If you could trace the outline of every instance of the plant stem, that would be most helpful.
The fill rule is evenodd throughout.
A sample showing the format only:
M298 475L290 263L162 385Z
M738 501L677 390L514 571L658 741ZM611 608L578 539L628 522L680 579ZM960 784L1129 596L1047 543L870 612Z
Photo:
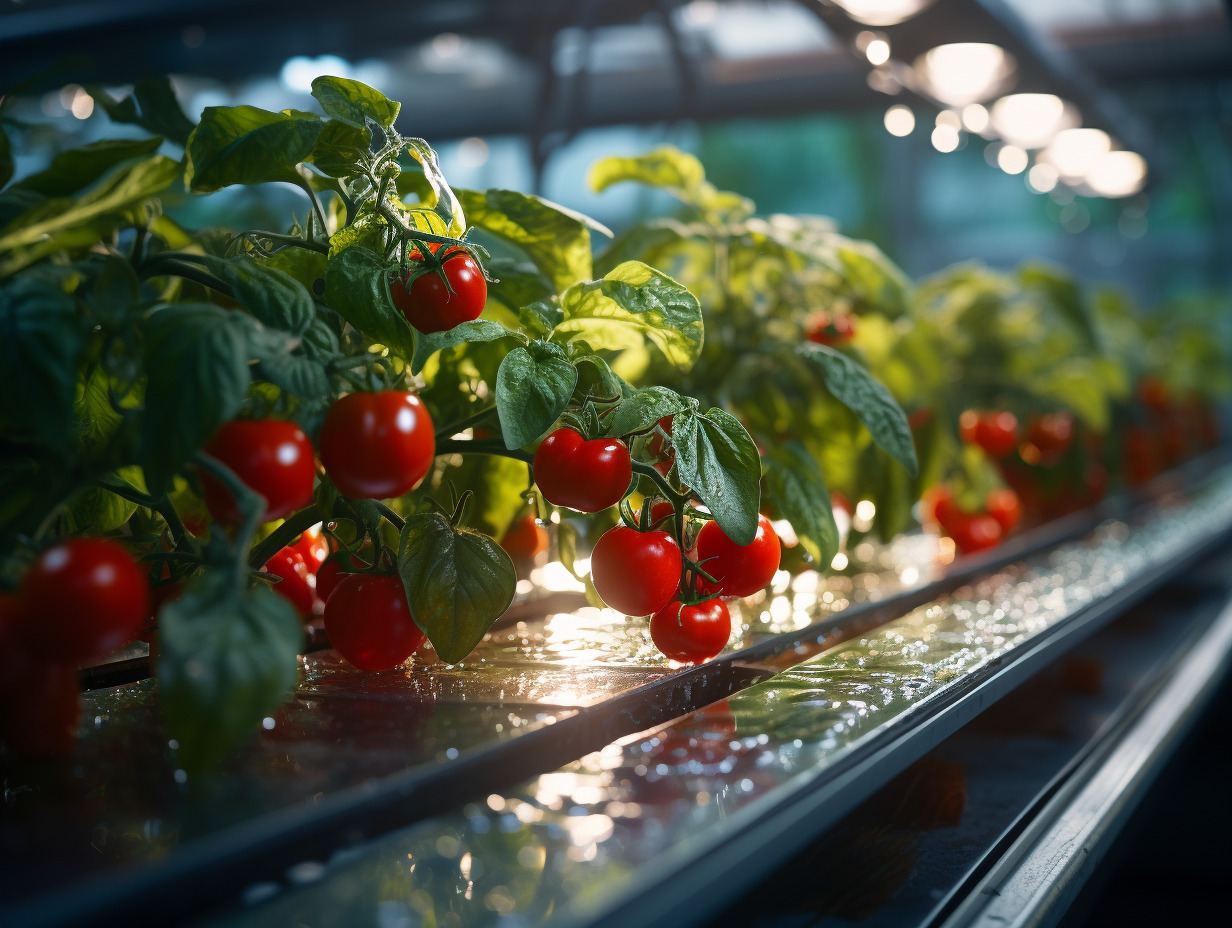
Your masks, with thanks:
M143 264L139 270L140 275L143 279L164 276L178 276L215 290L234 300L234 292L230 286L219 278L205 270L168 254L162 254L153 257Z
M327 256L329 251L328 245L309 238L279 234L265 231L254 230L242 234L272 241L291 246L299 247L314 251Z
M310 199L318 221L324 234L328 234L328 226L322 204L310 181L297 171L296 175L298 179L297 183L306 193Z
M437 443L446 440L483 420L491 415L495 410L495 405L489 405L478 412L449 424L437 430L435 436Z
M275 554L297 536L323 520L322 514L315 504L292 515L265 538L251 549L248 556L248 567L259 570Z
M144 493L121 479L100 478L95 481L99 486L129 501L153 510L163 517L172 533L177 548L184 548L191 544L187 530L178 514L166 495L156 498Z
M502 442L493 440L469 441L450 440L437 443L436 450L436 456L453 453L462 454L482 454L506 457L521 461L528 464L533 464L534 457L532 453L519 449L510 450L506 448Z
M397 531L401 532L405 526L405 520L387 506L379 501L372 500L373 505L381 515L384 518L394 526Z
M632 465L634 473L650 478L664 494L667 499L675 504L677 509L688 499L687 495L676 492L659 471L651 465L635 461Z

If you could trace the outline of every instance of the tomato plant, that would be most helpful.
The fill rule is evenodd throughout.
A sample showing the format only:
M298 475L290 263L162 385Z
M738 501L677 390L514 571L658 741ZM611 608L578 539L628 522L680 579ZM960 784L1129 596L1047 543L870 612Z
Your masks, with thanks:
M321 427L320 445L322 462L328 475L342 494L353 498L384 499L400 496L415 488L424 478L433 462L435 447L432 419L420 399L413 394L399 391L382 391L375 393L351 393L332 404Z
M609 606L627 615L640 616L653 614L663 607L676 595L682 568L682 558L678 543L669 532L652 530L642 531L623 524L606 531L595 544L591 561L591 574L596 591Z
M226 422L205 446L205 452L229 468L244 484L266 499L266 507L261 517L263 521L283 518L307 505L312 499L315 462L312 446L302 429L292 421L253 419ZM212 516L220 522L235 524L242 521L244 515L233 494L212 474L204 472L201 477L205 501Z
M393 302L414 328L423 333L447 331L462 323L478 319L487 301L487 284L482 269L466 251L454 248L446 251L438 266L423 261L391 286Z
M651 620L650 631L655 644L668 658L683 663L701 663L719 654L726 645L731 634L730 614L726 604L720 598L712 598L699 603L682 603L675 599L655 613Z
M324 615L325 627L331 643L348 662L362 670L378 671L391 669L405 662L424 642L425 634L415 622L408 605L405 588L399 577L368 574L355 574L343 578L332 592L326 605Z

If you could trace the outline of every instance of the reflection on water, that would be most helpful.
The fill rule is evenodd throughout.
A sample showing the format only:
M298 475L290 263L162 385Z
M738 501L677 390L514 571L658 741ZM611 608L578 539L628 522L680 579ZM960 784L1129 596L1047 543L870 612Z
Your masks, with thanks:
M321 928L364 922L435 926L540 925L584 919L725 841L794 791L805 788L829 767L944 696L948 687L1172 556L1179 548L1223 530L1232 520L1232 480L1224 479L1187 504L1154 513L1140 525L1108 524L1081 540L992 573L857 640L843 643L758 685L661 729L624 739L562 768L381 839L332 867L321 882L301 888L270 884L254 888L249 909L227 916L243 924L299 924ZM920 828L942 827L962 813L961 773L950 770L901 801L917 807L912 818ZM888 874L881 886L842 886L842 876L829 871L816 890L826 909L851 915L863 912L901 875ZM880 840L901 840L866 829L851 839L874 847ZM851 595L871 584L851 578ZM806 583L793 594L816 596Z

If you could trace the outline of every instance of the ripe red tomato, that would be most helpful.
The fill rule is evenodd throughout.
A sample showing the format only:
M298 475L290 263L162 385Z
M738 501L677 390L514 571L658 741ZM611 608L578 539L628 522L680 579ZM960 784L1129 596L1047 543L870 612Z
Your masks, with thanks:
M779 566L781 555L781 544L766 515L759 515L757 530L752 543L743 546L735 544L722 530L716 522L707 522L700 531L696 544L697 559L705 571L719 581L719 589L712 591L727 596L747 596L767 587Z
M288 547L302 555L303 559L309 570L315 574L329 556L331 550L329 541L322 530L320 522L318 524L304 531L296 542Z
M682 567L682 556L676 540L667 532L653 530L642 532L624 525L619 525L604 533L595 545L591 560L591 575L596 590L608 606L627 615L649 615L664 607L676 594Z
M1062 411L1038 416L1032 420L1027 431L1027 440L1037 448L1046 457L1057 457L1071 445L1074 435L1074 417L1070 412Z
M632 481L632 463L627 446L620 439L603 438L587 441L574 429L563 427L554 431L543 441L535 452L533 468L535 481L546 499L553 504L589 513L598 512L617 504L624 496Z
M1003 535L1011 532L1021 519L1022 511L1020 500L1017 495L1012 489L1004 488L1000 488L990 491L986 498L985 507L989 515L993 517L1000 526Z
M541 554L548 550L549 540L548 532L538 521L533 513L527 513L513 523L499 543L513 559L531 563Z
M220 428L203 450L232 470L241 481L264 498L267 506L261 521L283 518L312 502L315 461L311 443L303 431L293 422L268 419L231 420ZM243 517L230 491L209 473L201 472L201 480L205 504L213 518L225 524L241 524Z
M320 610L321 601L317 592L317 577L309 567L301 553L291 547L285 547L264 564L264 570L281 578L279 582L273 584L273 589L292 604L301 618L308 618Z
M352 573L343 569L343 561L338 558L331 558L321 565L316 574L316 592L321 601L327 603L331 595L341 581ZM357 568L361 566L354 557L350 556L350 564Z
M150 614L150 595L145 573L119 544L105 539L79 538L64 540L43 552L26 573L20 589L22 638L37 658L68 663L80 662L115 649L131 641Z
M664 500L657 500L652 503L650 511L649 523L649 527L654 527L660 525L661 520L666 520L674 515L675 509L671 502ZM637 518L640 520L640 510Z
M354 393L337 400L327 412L320 434L320 454L326 471L340 492L350 498L386 499L403 495L419 484L431 467L435 454L435 441L432 421L426 408L416 395L399 391L384 391L373 393Z
M978 445L994 458L1001 458L1013 451L1017 444L1018 423L1016 417L1008 411L992 411L977 413L968 409L960 418L960 430L964 440Z
M954 497L950 487L945 484L935 484L927 489L921 499L921 507L923 519L926 523L933 522L944 528L962 515L962 511Z
M472 257L462 249L454 248L445 253L443 268L448 287L438 271L431 270L418 276L408 284L410 271L400 280L393 281L390 288L394 304L405 316L410 324L421 332L428 333L448 330L463 322L474 320L480 315L486 303L487 285L482 271Z
M379 671L394 668L406 661L424 642L426 635L415 623L409 608L404 587L399 577L368 574L355 574L344 577L329 597L324 614L324 625L331 644L349 663L362 670Z
M949 527L948 531L959 552L963 554L970 554L989 549L996 546L1000 542L1002 535L1001 525L994 517L985 513L977 513L962 517Z
M700 603L685 605L674 599L653 615L650 625L652 639L657 647L670 659L684 663L700 663L719 654L726 645L731 634L730 613L725 603L718 597Z
M849 314L832 314L822 311L815 315L806 328L806 337L810 342L831 346L848 341L856 335L856 325L855 318Z

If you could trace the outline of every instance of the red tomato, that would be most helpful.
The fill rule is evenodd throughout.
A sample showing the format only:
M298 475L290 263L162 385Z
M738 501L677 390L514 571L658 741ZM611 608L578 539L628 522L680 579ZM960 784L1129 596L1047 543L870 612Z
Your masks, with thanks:
M150 614L150 596L146 576L121 545L105 539L78 538L63 541L43 552L26 573L20 590L23 639L37 658L74 664L123 646L132 639Z
M1166 412L1171 402L1169 390L1159 378L1149 376L1142 379L1138 386L1138 398L1141 404L1159 413Z
M533 513L526 513L513 524L505 534L500 543L513 559L528 562L534 561L538 556L548 550L549 542L548 532L538 521Z
M327 413L320 434L320 454L326 471L340 492L350 498L386 499L403 495L419 484L430 469L435 455L435 441L432 421L426 408L416 395L399 391L384 391L373 393L354 393L335 401Z
M657 500L652 503L650 511L650 527L654 527L662 524L668 524L664 521L675 515L675 507L668 500ZM638 517L640 520L640 512Z
M264 570L281 578L279 582L273 584L273 589L292 604L301 618L307 618L318 612L321 601L317 593L317 578L300 552L290 547L285 547L265 563Z
M356 571L365 566L355 555L340 554L327 560L316 572L316 586L317 594L322 602L328 602L330 596L342 579L351 575L352 571L344 569L344 562L348 562Z
M695 604L685 605L674 599L653 615L650 625L652 639L661 652L673 660L685 663L700 663L719 654L726 645L731 634L730 613L725 603L719 597Z
M947 530L954 541L959 553L970 554L993 548L1000 542L1002 535L1001 525L994 517L985 513L979 513L962 517Z
M980 417L976 430L976 441L992 458L1003 458L1013 451L1017 444L1018 423L1016 418L1012 413L1005 411L994 411L985 413Z
M1050 456L1055 457L1064 452L1071 445L1074 435L1074 417L1070 412L1061 411L1033 418L1027 430L1027 440L1037 448L1046 457Z
M288 548L299 553L310 571L316 573L330 554L330 544L319 523L317 525L305 530L297 541Z
M471 256L462 249L455 248L446 252L443 262L443 269L448 286L438 271L432 270L422 274L409 283L410 271L400 280L393 281L390 288L394 304L405 316L410 324L420 332L429 333L449 330L461 323L477 319L486 304L487 285L482 271Z
M839 491L830 491L832 509L837 510L841 510L849 516L854 514L854 508L850 500L846 495Z
M743 546L735 544L714 521L706 522L698 536L696 546L697 559L705 571L719 581L718 593L729 596L747 596L767 587L778 568L781 556L781 544L766 515L759 515L757 530L752 543Z
M682 567L682 556L676 540L667 532L653 530L642 532L624 525L619 525L604 533L595 545L591 560L591 575L596 590L608 606L627 615L649 615L664 607L676 594Z
M824 310L815 315L806 327L806 337L809 341L819 344L831 346L849 341L856 335L856 324L854 316L847 314L832 315Z
M1000 526L1002 534L1009 534L1019 522L1022 514L1021 504L1017 495L1012 489L1004 488L998 488L989 492L985 502L985 507L989 515L993 517Z
M926 523L931 522L944 527L950 524L963 514L948 485L944 484L935 484L927 489L921 499L921 507L923 519Z
M909 426L913 431L922 428L931 422L934 417L934 412L931 408L923 407L913 411L908 417L908 422Z
M203 450L232 470L241 481L264 498L267 507L260 521L280 520L312 502L315 461L311 443L303 431L292 421L251 419L226 422L215 434ZM213 518L225 524L240 524L244 519L231 493L212 474L201 472L201 480L205 503Z
M404 587L399 577L368 574L355 574L344 577L333 591L325 607L324 624L332 646L352 665L363 670L378 671L391 669L405 662L424 642L426 635L415 623L408 606Z
M589 513L598 512L617 504L624 496L632 481L632 463L627 446L619 439L604 438L587 441L574 429L563 427L554 431L543 441L535 452L533 468L535 481L546 499L553 504Z

